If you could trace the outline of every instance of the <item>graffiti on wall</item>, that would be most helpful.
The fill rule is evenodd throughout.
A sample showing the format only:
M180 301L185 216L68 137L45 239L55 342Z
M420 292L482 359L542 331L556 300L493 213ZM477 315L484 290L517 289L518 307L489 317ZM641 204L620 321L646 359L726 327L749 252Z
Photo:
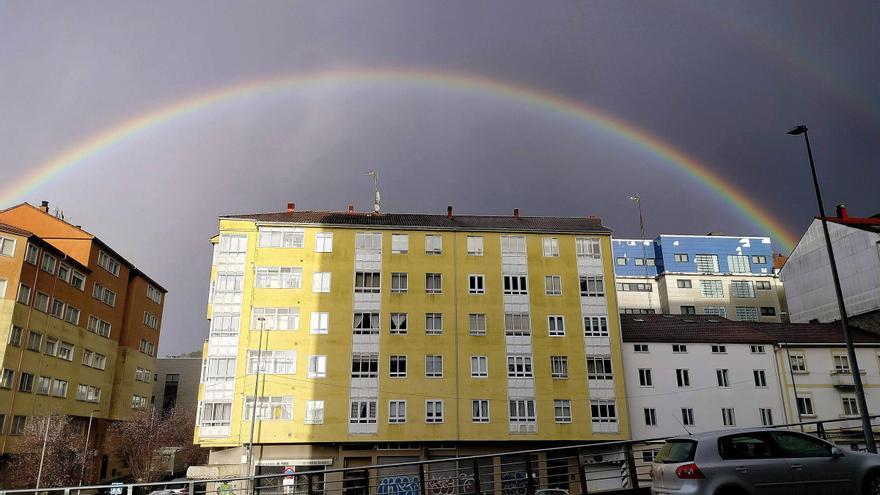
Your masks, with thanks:
M397 475L380 478L377 490L377 495L419 495L420 490L419 485L419 477L416 475Z
M516 471L512 472L507 472L502 474L502 491L503 495L526 495L527 491L527 480L526 473L522 471Z

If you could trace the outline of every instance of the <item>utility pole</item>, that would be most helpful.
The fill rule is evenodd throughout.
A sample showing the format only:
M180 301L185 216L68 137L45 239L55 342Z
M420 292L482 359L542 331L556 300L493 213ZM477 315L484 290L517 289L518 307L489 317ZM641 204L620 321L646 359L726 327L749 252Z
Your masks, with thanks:
M259 387L260 371L262 363L261 360L262 342L265 319L264 317L258 317L257 319L260 323L259 341L256 367L254 391L254 399L252 409L251 420L250 437L247 462L248 474L250 476L254 474L253 463L253 445L256 421Z
M44 434L42 449L38 471L38 475L35 488L39 489L41 481L43 467L47 444L49 428L51 420L51 416L47 415L46 418L46 426Z
M878 453L873 433L871 422L852 337L848 323L848 317L843 296L829 232L818 180L807 129L806 125L799 125L787 132L791 135L800 135L804 136L811 169L812 177L828 254L840 316L841 323L857 398L867 450L872 453Z
M88 425L84 445L82 455L81 467L81 471L78 484L82 486L83 481L86 462L86 458L92 423L94 413L100 410L91 410L89 416Z

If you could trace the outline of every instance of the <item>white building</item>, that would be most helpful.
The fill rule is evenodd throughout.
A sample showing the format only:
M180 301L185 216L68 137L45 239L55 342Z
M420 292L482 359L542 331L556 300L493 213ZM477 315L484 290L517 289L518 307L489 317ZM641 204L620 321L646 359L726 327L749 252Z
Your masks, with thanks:
M837 217L828 217L828 225L848 315L857 318L852 322L860 327L880 330L880 214L867 218L849 217L843 205L837 207ZM823 322L839 320L839 313L821 221L815 218L782 268L781 276L786 288L786 296L792 322L806 322L814 319Z
M855 418L858 414L848 362L839 326L835 324L801 324L737 322L711 316L689 315L626 315L621 318L625 377L633 439L646 439L727 428L765 426L799 422ZM880 336L855 329L854 336L871 414L880 413Z

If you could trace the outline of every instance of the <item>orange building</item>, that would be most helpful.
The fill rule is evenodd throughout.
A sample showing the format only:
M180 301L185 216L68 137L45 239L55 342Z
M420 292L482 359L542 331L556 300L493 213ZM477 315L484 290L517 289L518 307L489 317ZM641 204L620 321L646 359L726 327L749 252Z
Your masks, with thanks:
M15 452L18 437L31 417L52 414L72 415L84 423L84 432L89 430L87 423L92 418L89 445L98 449L108 421L128 419L133 410L151 407L152 385L166 290L95 236L50 214L45 201L40 208L24 203L0 212L0 343L0 439L0 453L4 456ZM98 455L91 481L106 481L123 475L125 470L106 455Z

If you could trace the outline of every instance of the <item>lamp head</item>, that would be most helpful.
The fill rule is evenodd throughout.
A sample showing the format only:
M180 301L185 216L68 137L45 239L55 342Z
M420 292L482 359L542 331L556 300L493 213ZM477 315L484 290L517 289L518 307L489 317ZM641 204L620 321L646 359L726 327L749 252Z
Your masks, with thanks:
M787 131L787 134L792 135L799 135L804 133L808 130L806 126L804 125L799 125Z

